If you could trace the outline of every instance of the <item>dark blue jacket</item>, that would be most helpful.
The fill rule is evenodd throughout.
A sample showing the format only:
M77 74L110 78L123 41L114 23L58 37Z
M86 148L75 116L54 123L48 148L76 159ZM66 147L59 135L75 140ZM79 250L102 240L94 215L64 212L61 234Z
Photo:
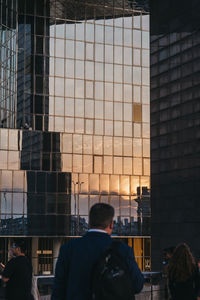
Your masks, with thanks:
M108 234L99 232L89 232L81 238L73 239L61 247L56 267L54 285L51 300L90 300L90 275L93 266L105 249L111 245L112 241L111 237ZM143 287L143 276L139 269L134 257L132 248L120 242L118 249L120 255L124 258L127 263L131 273L134 291L138 294Z

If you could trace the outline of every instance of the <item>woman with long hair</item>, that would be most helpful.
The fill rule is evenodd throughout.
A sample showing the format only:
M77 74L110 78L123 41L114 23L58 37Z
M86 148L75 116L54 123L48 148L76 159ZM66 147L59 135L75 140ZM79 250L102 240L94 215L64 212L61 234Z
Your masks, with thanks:
M188 245L183 243L177 246L170 260L168 265L167 272L169 288L171 296L171 300L195 300L199 299L200 293L200 278L199 271L194 258L192 254Z

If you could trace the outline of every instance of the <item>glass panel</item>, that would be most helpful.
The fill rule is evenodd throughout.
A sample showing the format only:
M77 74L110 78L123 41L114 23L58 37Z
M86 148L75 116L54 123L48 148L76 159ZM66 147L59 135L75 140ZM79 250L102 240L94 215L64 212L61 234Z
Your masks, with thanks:
M142 175L142 158L133 158L133 169L134 175Z
M65 73L66 77L74 77L74 60L67 60L69 59L65 60Z
M124 120L127 121L132 121L132 104L130 104L124 103Z
M100 44L95 44L95 60L101 62L103 62L104 58L104 46Z
M133 195L137 195L137 189L139 186L139 176L132 176L131 179L131 194Z
M111 83L105 83L105 99L108 100L112 101L113 99L113 84Z
M104 127L103 124L103 120L95 120L95 134L102 135L103 135L103 131Z
M1 128L0 133L0 149L4 150L8 149L8 131L7 129L3 129L3 131Z
M123 173L122 168L122 157L114 157L114 174L122 174Z
M142 122L142 105L138 104L133 104L133 121L136 122Z
M103 81L104 75L104 64L102 63L95 63L95 80L98 80Z
M142 31L142 47L145 48L149 48L149 32Z
M134 137L141 137L141 125L136 123L132 126L134 126Z
M13 174L13 190L16 191L14 190L19 191L23 191L24 187L24 172L22 171L14 171Z
M93 118L94 116L94 101L92 100L85 100L85 117L88 118Z
M111 175L110 178L110 193L115 194L119 194L119 176L117 175Z
M104 140L104 155L112 155L112 137L106 137L105 135Z
M138 139L134 138L133 141L133 156L136 157L142 157L142 139Z
M122 132L123 132L122 127L123 123L121 122L115 121L114 124L114 135L117 136L122 136L123 135Z
M122 101L122 84L119 84L115 83L114 86L114 101Z
M90 177L90 192L93 193L99 193L99 175L95 174L91 174Z
M101 155L103 154L102 147L102 137L100 136L94 136L94 154Z
M133 20L133 24L134 28L136 28L140 29L141 27L141 16L139 15L134 15Z
M132 137L132 122L124 122L124 136L131 137Z
M113 46L109 45L105 45L105 62L109 63L113 63Z
M84 60L84 51L85 53L84 49L85 51L84 43L82 42L77 42L77 40L75 45L76 47L76 59L80 59ZM77 60L76 63L78 62Z
M128 176L121 176L121 180L120 184L121 194L124 195L128 195L130 192L130 177Z
M93 128L94 124L93 126L93 120L87 120L86 118L86 133L89 134L93 134Z
M141 83L141 67L133 67L133 84L136 84L140 85Z
M150 139L143 139L143 157L150 157Z
M111 102L105 101L105 119L112 120L113 120L113 103Z
M139 86L134 86L134 102L140 103L141 101L141 87Z
M95 118L99 119L103 119L103 104L105 104L101 101L95 101Z
M150 159L145 158L144 160L143 158L144 171L144 175L150 176Z
M148 105L142 105L142 118L144 122L150 122L150 106Z
M126 216L130 216L130 198L125 196L123 197L121 197L121 215Z
M18 160L20 160L19 153L18 151L8 151L8 169L17 170L19 169L19 165L20 161Z
M124 64L131 65L132 65L132 54L133 56L132 52L132 48L128 48L124 47Z
M118 137L120 138L117 137L114 137L114 155L122 155L122 138Z
M93 163L92 156L90 155L83 155L83 172L86 173L93 173Z
M62 172L72 172L72 154L62 154Z
M132 139L130 138L124 138L124 156L132 156Z
M8 153L9 152L5 151L0 150L0 169L7 169L8 157Z
M88 136L84 135L83 138L83 152L86 154L92 154L92 136Z
M55 97L55 114L59 116L64 116L64 110L65 112L64 105L64 98L61 98Z
M95 82L95 97L96 99L100 99L103 100L104 96L104 83L102 82Z
M105 121L105 135L109 135L113 136L113 121Z
M93 93L94 87L93 86L93 82L89 81L86 81L86 97L89 98L93 98L94 97Z
M16 130L9 130L9 150L18 150L18 131ZM2 149L6 149L6 142L5 144L7 137L5 140L2 136L2 141L1 139L2 144L0 144L1 148ZM7 130L3 129L3 130L1 130L3 136L4 136L3 131L5 130L6 131L5 138L7 135Z
M122 56L123 50L122 50L123 48L119 46L114 46L114 63L122 64Z
M65 96L72 97L74 97L74 79L65 79Z
M68 58L72 58L72 59L76 58L73 56L75 55L74 50L74 41L67 40L65 41L66 47L66 57ZM64 47L63 48L64 50Z
M82 153L82 135L75 135L77 134L73 135L73 153Z
M104 41L104 26L98 25L96 25L95 28L95 41L98 42L103 43Z
M94 173L102 173L102 157L100 156L94 156Z
M133 30L133 47L140 48L141 48L141 31L139 30Z
M72 134L74 131L74 118L65 118L65 131L69 133L71 132Z
M103 193L109 193L109 175L100 175L100 192Z
M88 215L88 196L83 195L79 195L79 214L86 215Z
M65 101L65 115L68 116L72 116L73 118L74 114L74 99L70 98L66 98Z
M141 50L139 49L134 49L133 54L134 54L133 57L133 61L134 65L141 65Z
M75 99L75 116L78 117L84 117L84 101L81 99Z
M122 103L114 103L114 120L122 120Z
M84 174L79 174L79 182L83 183L81 185L81 187L80 192L83 193L88 193L88 176L90 175Z
M124 157L124 174L132 175L132 158L128 158Z
M130 29L124 29L124 45L126 46L130 46L131 48L132 44L132 30Z
M112 157L108 156L104 156L104 173L107 174L112 174Z
M105 43L109 44L113 44L113 27L107 26L105 26Z
M76 77L82 79L84 79L84 61L78 61L77 59L76 64Z
M82 172L82 155L73 155L73 172L78 172L76 173Z

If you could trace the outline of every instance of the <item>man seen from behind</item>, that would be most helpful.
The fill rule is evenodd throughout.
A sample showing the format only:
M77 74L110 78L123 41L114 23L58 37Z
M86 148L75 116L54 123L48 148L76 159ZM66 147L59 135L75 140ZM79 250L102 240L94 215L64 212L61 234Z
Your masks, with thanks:
M61 247L56 266L54 286L51 300L92 300L91 291L91 276L95 264L106 250L111 247L112 243L111 235L113 228L114 208L107 204L103 203L99 203L92 206L89 215L89 231L82 238L72 239ZM144 280L141 272L139 269L134 257L133 251L130 247L123 243L120 243L117 249L121 258L127 266L130 275L133 291L133 299L135 294L139 293L142 289Z

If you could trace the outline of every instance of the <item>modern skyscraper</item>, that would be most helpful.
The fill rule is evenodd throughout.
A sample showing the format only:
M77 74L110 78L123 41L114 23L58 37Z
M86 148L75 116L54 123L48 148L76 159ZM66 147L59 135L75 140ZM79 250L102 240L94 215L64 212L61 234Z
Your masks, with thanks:
M200 203L199 199L200 155L199 139L200 133L200 101L199 97L200 87L200 47L199 14L200 4L198 0L186 1L165 1L151 0L151 140L152 200L152 268L159 270L162 259L162 249L176 245L180 242L186 242L191 246L193 253L199 255L200 247Z
M1 180L0 212L1 216L1 236L7 236L7 244L12 236L26 236L34 263L35 273L52 272L55 257L64 238L76 237L84 233L88 227L88 211L95 202L108 202L114 206L116 211L114 235L121 238L135 249L136 256L141 268L148 270L150 258L150 204L149 197L150 183L149 98L149 17L146 9L146 1L121 1L39 0L35 1L23 0L1 1L1 74L2 98L0 104L1 126L0 132L1 142L0 158ZM5 238L0 242L5 243Z

